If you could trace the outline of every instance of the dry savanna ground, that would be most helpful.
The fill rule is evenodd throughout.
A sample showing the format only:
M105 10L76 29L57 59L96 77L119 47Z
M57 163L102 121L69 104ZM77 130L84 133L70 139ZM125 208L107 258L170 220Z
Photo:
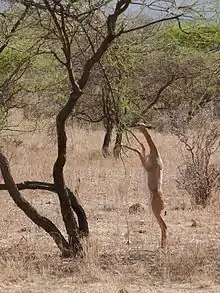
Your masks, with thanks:
M184 193L177 190L175 184L178 164L181 164L180 151L181 147L176 138L170 135L151 132L162 155L164 163L164 189L167 200L167 212L165 219L168 226L168 237L169 241L167 254L159 250L160 231L148 205L149 197L143 173L139 160L135 154L129 153L129 157L124 156L124 166L121 160L116 161L111 158L103 159L99 150L104 133L100 130L82 129L76 127L69 129L68 152L68 160L65 169L66 184L73 190L79 177L81 181L79 198L87 213L91 235L89 241L83 245L86 253L85 259L64 260L59 257L59 251L49 236L41 229L35 225L19 210L6 191L1 191L0 242L0 292L19 292L26 293L31 292L64 293L75 292L88 293L92 292L119 293L142 293L157 292L164 293L197 292L220 292L220 201L217 194L210 207L204 209L192 209L189 199ZM44 130L37 133L22 136L22 143L4 143L3 148L10 161L11 170L16 182L27 180L35 180L52 181L51 173L56 153L56 147ZM21 193L37 208L40 213L50 218L64 232L57 196L48 192L36 191L25 191ZM131 205L137 203L141 203L145 209L135 214L129 214L128 210ZM220 161L220 156L216 156L216 160Z

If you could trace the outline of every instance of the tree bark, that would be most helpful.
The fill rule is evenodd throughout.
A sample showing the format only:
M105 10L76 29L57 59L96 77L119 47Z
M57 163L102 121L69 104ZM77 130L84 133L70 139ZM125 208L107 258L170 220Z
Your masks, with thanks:
M119 157L121 153L121 149L123 134L121 130L119 130L121 129L117 130L116 134L116 138L114 147L113 152L115 158L119 158Z
M103 143L102 148L102 153L104 157L106 157L110 155L110 150L109 150L112 134L113 127L112 123L108 123L106 127L106 132L105 134Z
M89 231L87 219L86 214L83 208L79 203L76 197L72 191L67 187L67 190L70 200L73 211L76 213L78 220L79 232L81 237L86 237L89 235ZM53 183L50 183L38 181L23 181L25 182L15 184L17 185L18 190L24 190L28 189L35 190L37 189L50 191L56 193L56 191L55 187ZM7 184L0 184L0 190L6 190L8 189L6 185Z
M62 44L62 48L65 58L65 64L69 79L72 91L68 100L64 107L59 112L56 119L56 125L58 145L58 154L53 169L53 176L55 188L59 198L61 211L62 216L69 239L69 243L72 248L72 255L75 256L82 251L82 247L79 240L79 234L77 228L77 224L71 208L71 204L65 184L63 171L66 161L66 146L67 138L65 128L65 123L75 106L77 101L81 96L90 76L91 71L96 63L100 61L101 58L115 38L121 34L115 32L117 19L128 7L131 1L127 1L121 0L117 2L113 13L109 15L106 22L107 30L107 34L95 52L85 63L81 76L77 82L76 82L72 65L71 47L72 37L68 35L68 31L66 27L65 16L65 8L59 1L59 6L60 10L58 14L53 5L47 0L43 0L45 7L51 15L58 36ZM27 5L32 5L32 3L28 2Z
M67 138L65 128L65 123L67 119L73 108L74 108L78 98L82 95L79 89L77 93L72 92L66 104L60 111L57 116L56 121L57 130L58 146L58 155L55 163L53 169L53 175L55 188L59 198L62 217L64 222L70 246L72 249L72 255L74 256L78 255L82 251L82 247L79 239L79 235L77 227L77 223L74 216L73 212L71 208L71 203L65 184L63 173L63 169L65 165L66 161L66 146Z
M10 172L10 170L8 162L6 157L1 153L0 154L0 167L5 184L10 195L18 207L37 225L45 230L53 239L60 250L62 254L63 257L67 257L71 256L70 252L70 248L68 243L63 236L57 227L47 218L40 215L35 208L31 206L31 205L20 193L18 189Z

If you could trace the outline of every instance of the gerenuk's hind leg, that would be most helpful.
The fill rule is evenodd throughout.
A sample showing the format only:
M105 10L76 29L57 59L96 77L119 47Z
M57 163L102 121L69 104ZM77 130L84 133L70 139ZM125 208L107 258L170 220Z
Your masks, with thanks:
M165 248L167 244L167 227L164 221L161 216L161 213L165 206L164 200L163 199L160 193L161 192L157 192L159 193L153 194L152 203L152 210L156 218L161 230L161 248Z
M167 227L164 221L161 216L162 215L156 215L155 213L155 216L160 227L161 231L161 248L164 248L162 249L166 248L167 244Z

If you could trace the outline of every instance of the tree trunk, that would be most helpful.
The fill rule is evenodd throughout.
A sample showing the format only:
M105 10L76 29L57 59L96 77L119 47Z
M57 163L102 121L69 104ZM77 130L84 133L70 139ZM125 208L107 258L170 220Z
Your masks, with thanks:
M123 134L121 130L117 130L116 134L116 138L114 147L113 152L115 158L119 158L119 157L121 153L121 149Z
M72 252L72 256L75 256L81 253L82 247L79 238L79 233L76 220L74 216L73 212L71 208L71 203L65 184L63 173L63 169L65 165L66 161L66 146L67 138L65 128L65 124L67 119L69 115L73 109L79 97L81 96L82 92L78 91L79 92L72 92L66 104L60 111L57 116L56 121L57 130L58 148L58 155L55 163L53 169L53 175L55 188L59 198L62 217L63 219L68 237L70 248Z
M9 165L7 160L5 156L1 153L0 154L0 167L5 184L10 195L18 207L37 225L45 230L53 239L60 250L62 254L63 257L69 257L70 255L69 243L67 242L59 230L50 220L45 217L41 216L34 207L32 207L30 203L21 195L18 189L10 172Z
M68 188L67 189L68 193L73 211L76 213L78 219L78 223L80 235L82 237L86 237L89 235L89 231L87 219L86 214L83 208L79 203L76 197L72 191ZM25 182L15 184L17 185L18 190L23 190L28 189L35 190L37 189L50 191L56 193L56 191L55 187L53 183L50 183L38 181L23 181ZM0 184L0 190L8 190L6 184Z
M108 123L106 127L105 126L106 132L104 138L103 144L102 147L102 153L104 157L106 157L110 155L110 150L109 150L112 134L113 127L112 123Z

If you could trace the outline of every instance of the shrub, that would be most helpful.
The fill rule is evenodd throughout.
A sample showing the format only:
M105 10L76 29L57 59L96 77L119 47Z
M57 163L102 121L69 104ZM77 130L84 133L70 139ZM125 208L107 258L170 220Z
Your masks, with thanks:
M219 123L210 122L210 120L204 117L200 117L200 124L196 130L188 131L184 128L180 129L175 129L174 133L183 144L186 151L183 155L183 163L179 166L179 170L176 181L178 189L186 191L191 197L194 204L203 206L204 207L210 203L210 199L220 190L220 169L219 162L216 161L217 157L217 151L219 150L220 142L220 127Z

